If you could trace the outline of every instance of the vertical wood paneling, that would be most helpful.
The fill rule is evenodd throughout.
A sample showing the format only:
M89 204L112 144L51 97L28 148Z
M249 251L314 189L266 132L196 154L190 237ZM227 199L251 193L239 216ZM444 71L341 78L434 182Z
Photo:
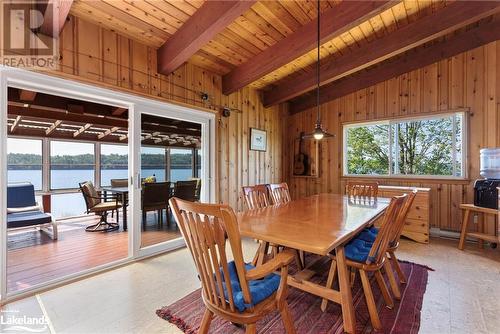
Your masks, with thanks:
M462 214L458 208L460 203L473 203L473 181L479 177L479 149L487 147L500 147L500 42L495 42L386 81L343 97L322 105L324 127L338 136L321 143L321 151L320 178L308 180L292 177L290 169L284 168L283 172L289 183L293 197L305 195L304 186L308 193L329 192L341 193L345 182L342 176L342 122L364 121L396 116L428 114L455 108L470 107L469 156L468 163L469 181L459 182L440 180L425 181L421 180L379 179L380 184L393 185L431 187L431 226L447 230L458 231L461 223ZM313 127L311 116L315 114L315 108L288 117L283 146L290 147L300 131L311 131ZM293 157L285 154L283 164L289 163ZM488 218L490 229L493 225L492 220Z
M198 107L208 107L201 102L197 92L207 92L210 96L213 105L225 105L241 110L241 112L232 112L229 118L219 117L217 128L217 181L217 194L219 202L228 203L236 209L243 209L240 197L241 186L265 182L281 182L283 119L288 112L286 106L278 106L271 108L264 108L261 103L259 94L255 89L245 88L226 97L221 92L221 77L191 64L185 64L168 76L157 74L156 49L147 46L99 27L93 24L71 16L62 33L60 46L62 58L58 74L76 75L86 81L90 81L98 85L102 83L155 98L161 98ZM249 151L249 127L261 128L268 132L268 141L267 152ZM71 75L70 79L79 79Z

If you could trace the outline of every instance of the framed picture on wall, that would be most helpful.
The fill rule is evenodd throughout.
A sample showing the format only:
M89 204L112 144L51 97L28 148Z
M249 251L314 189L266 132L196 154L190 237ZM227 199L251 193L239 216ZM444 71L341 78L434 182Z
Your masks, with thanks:
M267 143L267 132L264 130L254 128L250 128L250 150L262 151L266 151Z

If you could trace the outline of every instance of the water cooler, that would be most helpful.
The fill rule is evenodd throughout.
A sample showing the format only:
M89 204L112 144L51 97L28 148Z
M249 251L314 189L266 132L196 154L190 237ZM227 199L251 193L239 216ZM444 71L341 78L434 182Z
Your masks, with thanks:
M475 181L474 186L474 205L489 208L498 209L498 192L497 187L500 187L500 148L489 148L480 150L480 174L483 178Z

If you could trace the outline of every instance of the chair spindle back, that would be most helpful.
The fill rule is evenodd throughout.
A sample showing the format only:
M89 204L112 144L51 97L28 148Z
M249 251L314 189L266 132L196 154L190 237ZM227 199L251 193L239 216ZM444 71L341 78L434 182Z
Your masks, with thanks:
M350 197L355 197L376 198L378 194L378 182L348 182L346 185L346 194Z
M169 200L171 208L195 263L202 285L204 301L219 309L237 313L233 300L233 293L230 281L230 277L226 252L226 236L228 238L245 303L251 304L251 297L247 281L245 277L245 270L240 236L237 224L237 220L233 210L229 206L197 203L181 200L175 197Z
M266 207L270 205L270 203L267 185L263 184L262 185L246 186L242 187L242 191L244 200L249 210L258 209Z
M396 221L399 214L408 195L404 194L404 195L392 197L389 205L385 212L380 229L368 255L367 262L369 265L370 263L377 264L381 264L384 258L390 242L395 230L396 225Z
M406 199L396 219L394 228L393 229L393 233L390 239L389 246L392 247L398 244L400 238L403 230L408 213L413 204L415 198L418 191L414 190L408 194Z
M291 201L291 198L289 190L287 183L280 183L278 184L270 184L269 186L273 203L274 204L282 204L287 203Z

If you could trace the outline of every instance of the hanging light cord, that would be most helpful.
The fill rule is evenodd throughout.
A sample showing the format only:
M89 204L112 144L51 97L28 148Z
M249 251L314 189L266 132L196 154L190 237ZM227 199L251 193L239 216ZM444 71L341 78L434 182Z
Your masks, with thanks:
M316 94L317 104L317 124L321 124L320 105L320 0L318 0L317 3L317 62L316 66L317 76L317 90Z

